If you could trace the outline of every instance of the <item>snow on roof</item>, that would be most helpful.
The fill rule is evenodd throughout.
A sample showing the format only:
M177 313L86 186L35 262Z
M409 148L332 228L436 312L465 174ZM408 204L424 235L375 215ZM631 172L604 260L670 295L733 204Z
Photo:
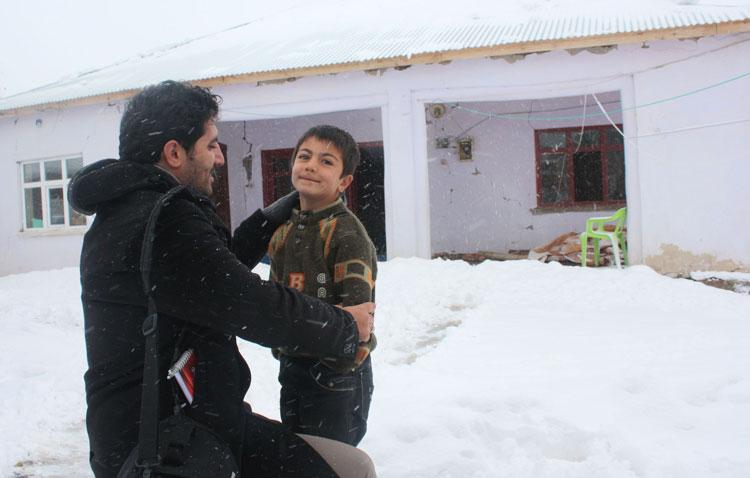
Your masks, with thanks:
M725 7L648 2L639 5L629 4L631 10L615 11L623 5L611 2L604 9L603 2L578 13L574 8L539 10L501 6L488 0L484 6L459 15L452 11L431 8L429 3L405 7L396 2L391 7L369 11L360 6L348 10L340 3L334 11L323 9L318 3L280 16L258 19L217 33L156 49L139 56L21 93L0 99L0 112L88 98L103 100L105 96L132 92L146 86L163 80L200 81L246 77L248 81L285 78L338 71L356 70L460 58L459 53L478 51L485 56L493 54L493 49L506 54L534 51L534 45L549 47L549 42L588 38L606 44L626 41L631 36L650 32L735 23L743 24L742 30L750 31L750 5ZM559 48L570 47L564 43Z

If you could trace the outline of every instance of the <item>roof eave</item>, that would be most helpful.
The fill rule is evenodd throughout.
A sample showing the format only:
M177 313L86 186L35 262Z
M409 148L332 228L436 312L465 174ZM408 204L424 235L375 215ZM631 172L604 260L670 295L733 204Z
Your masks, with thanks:
M192 84L208 87L213 87L244 83L279 81L319 75L404 67L420 64L429 64L460 60L534 53L561 50L575 49L663 40L696 38L737 33L750 32L750 19L738 21L643 31L631 32L573 38L506 44L483 47L422 53L409 56L400 56L364 61L291 69L277 70L191 80ZM62 109L70 107L115 102L128 99L137 93L141 89L130 89L121 91L72 99L25 106L0 111L0 116L14 116L47 109Z

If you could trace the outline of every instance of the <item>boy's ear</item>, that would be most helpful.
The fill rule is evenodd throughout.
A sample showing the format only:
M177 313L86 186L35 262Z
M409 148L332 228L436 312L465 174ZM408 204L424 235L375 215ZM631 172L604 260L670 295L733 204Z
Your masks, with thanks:
M345 191L351 184L353 180L353 175L350 174L340 179L340 182L338 188L339 193L341 193Z

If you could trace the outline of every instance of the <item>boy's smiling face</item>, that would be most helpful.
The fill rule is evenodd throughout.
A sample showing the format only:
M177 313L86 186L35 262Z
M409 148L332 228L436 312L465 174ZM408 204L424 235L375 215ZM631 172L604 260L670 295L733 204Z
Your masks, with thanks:
M324 207L334 202L339 196L352 182L352 175L341 177L344 165L342 151L331 142L311 136L301 144L294 159L292 170L292 184L300 195L300 205L302 210L316 210Z

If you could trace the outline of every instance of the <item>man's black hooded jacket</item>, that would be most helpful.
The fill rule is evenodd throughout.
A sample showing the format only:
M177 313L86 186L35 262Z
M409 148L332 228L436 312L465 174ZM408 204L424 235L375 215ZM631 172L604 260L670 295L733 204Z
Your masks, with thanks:
M160 376L165 376L176 349L193 348L197 355L195 399L187 414L218 432L236 451L241 447L243 424L243 400L251 380L248 366L238 351L235 336L269 347L295 348L319 356L353 358L358 340L356 325L347 313L261 278L249 271L261 254L273 229L257 211L235 231L234 243L244 255L238 256L232 252L232 238L206 197L187 189L166 204L158 220L154 242L151 281L160 319ZM113 476L137 442L145 340L140 329L146 314L146 302L139 271L139 262L146 221L156 201L177 183L173 176L157 167L124 160L102 160L83 169L70 183L69 200L79 211L97 214L84 240L80 264L85 331L89 369L85 375L87 402L87 422L91 451L91 464L96 476ZM161 387L160 411L163 417L173 412L172 385Z

